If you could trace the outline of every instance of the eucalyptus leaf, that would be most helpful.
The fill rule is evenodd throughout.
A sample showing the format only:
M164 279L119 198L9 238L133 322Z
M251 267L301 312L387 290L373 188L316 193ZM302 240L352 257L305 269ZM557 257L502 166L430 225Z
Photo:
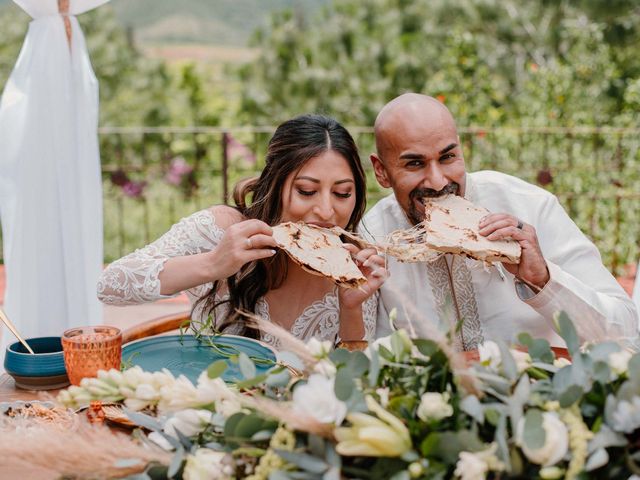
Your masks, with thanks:
M288 369L281 367L276 367L269 372L265 382L266 385L275 388L281 387L285 387L289 383L291 379L291 375Z
M125 408L123 408L122 411L131 421L137 425L152 431L162 431L162 425L155 418L148 415Z
M576 385L572 385L563 392L558 398L561 408L568 408L576 402L581 398L584 392L581 386Z
M523 438L524 442L528 448L534 450L544 447L546 435L543 425L543 419L542 412L537 409L530 409L526 412L524 425Z
M184 435L179 429L175 428L174 429L174 430L178 439L182 445L183 445L186 450L190 450L192 446L192 443L188 436Z
M591 454L588 459L585 465L584 470L588 472L595 470L605 465L609 462L609 455L604 448L600 448Z
M501 355L501 361L503 370L506 377L512 382L516 380L518 376L517 366L512 354L509 349L504 342L498 341L497 343L499 347Z
M439 347L434 341L426 339L414 339L413 342L419 352L427 357L431 357L432 356L439 351Z
M295 465L308 472L319 474L326 472L330 466L324 460L305 453L293 452L278 449L274 449L275 453L286 461Z
M633 355L628 364L628 376L636 385L640 385L640 352Z
M240 412L238 412L229 417L226 422L224 428L224 437L234 437L236 428L239 422L247 416L247 414Z
M249 389L261 384L268 378L268 374L260 374L262 375L255 376L246 380L236 382L235 385L239 390L245 389Z
M468 395L460 402L460 406L461 410L471 416L474 420L480 424L484 424L484 411L482 405L476 396L472 395Z
M322 480L340 480L341 478L341 472L339 468L332 466L325 472L322 478Z
M350 398L355 388L355 384L350 371L346 368L340 368L336 374L335 380L334 389L336 396L339 400L346 401Z
M247 354L243 352L240 352L239 357L239 367L241 372L245 379L253 379L256 375L256 367L253 361L249 358Z
M555 314L554 319L558 328L558 332L565 342L570 353L573 359L575 353L579 352L580 342L574 325L566 312L562 311Z
M299 371L303 371L305 367L304 363L302 361L298 356L291 352L287 351L283 351L278 353L278 360L284 364L289 366L294 369Z
M207 369L207 374L210 379L214 379L220 377L226 370L228 366L227 362L223 358L210 364Z
M337 366L347 364L349 360L351 354L348 350L344 349L336 349L329 353L329 359Z
M378 354L372 346L369 346L368 349L370 359L370 363L368 375L368 382L370 387L374 387L377 386L378 379L380 372L380 359Z
M347 365L351 372L354 377L359 377L363 375L369 368L370 363L369 359L363 352L359 351L353 351L350 357Z
M168 478L173 478L179 473L181 469L186 456L183 448L179 447L176 451L171 460L167 473Z

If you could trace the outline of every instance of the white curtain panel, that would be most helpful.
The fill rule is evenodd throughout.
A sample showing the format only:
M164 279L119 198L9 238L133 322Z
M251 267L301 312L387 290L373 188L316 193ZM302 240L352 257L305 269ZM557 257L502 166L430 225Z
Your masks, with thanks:
M634 288L632 297L636 305L637 311L638 311L639 321L640 323L640 260L639 262L636 270L636 274Z
M97 132L98 116L98 84L91 65L83 34L74 15L86 12L109 0L70 0L68 18L72 32L70 44L67 37L64 18L59 12L57 0L13 0L32 17L23 47L0 100L0 219L2 226L7 285L4 309L24 337L59 336L68 327L101 323L102 310L94 292L101 269L103 256L102 190ZM10 332L4 328L0 356L4 355L6 345L15 341Z

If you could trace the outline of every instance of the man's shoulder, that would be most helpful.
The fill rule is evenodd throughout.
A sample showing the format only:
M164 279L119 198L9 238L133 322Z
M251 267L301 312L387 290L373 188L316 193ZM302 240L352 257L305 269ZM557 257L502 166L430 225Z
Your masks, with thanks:
M385 234L389 231L398 228L395 224L407 220L394 194L392 193L377 202L365 215L362 220L358 229L361 233L375 235Z
M469 174L472 180L474 187L478 193L494 193L513 194L531 196L537 196L541 198L552 198L554 195L546 190L517 177L500 172L489 170L484 170L475 172Z

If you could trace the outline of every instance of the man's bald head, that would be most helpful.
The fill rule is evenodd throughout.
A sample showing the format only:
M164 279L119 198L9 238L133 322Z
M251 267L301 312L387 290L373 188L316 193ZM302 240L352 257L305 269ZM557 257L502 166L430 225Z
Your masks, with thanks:
M374 126L376 148L382 160L385 152L398 134L418 125L426 131L433 131L439 129L452 129L457 133L454 119L445 105L436 99L426 95L414 93L405 93L392 100L383 107L377 116Z

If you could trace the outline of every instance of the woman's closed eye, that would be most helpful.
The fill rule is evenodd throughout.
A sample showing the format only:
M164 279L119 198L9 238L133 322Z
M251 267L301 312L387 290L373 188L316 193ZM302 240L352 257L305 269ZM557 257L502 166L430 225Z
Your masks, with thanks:
M349 198L352 196L352 192L334 192L334 196L335 195L340 198L347 199L345 198Z
M311 196L315 194L317 192L313 190L304 190L298 187L297 192L300 194L304 196Z

